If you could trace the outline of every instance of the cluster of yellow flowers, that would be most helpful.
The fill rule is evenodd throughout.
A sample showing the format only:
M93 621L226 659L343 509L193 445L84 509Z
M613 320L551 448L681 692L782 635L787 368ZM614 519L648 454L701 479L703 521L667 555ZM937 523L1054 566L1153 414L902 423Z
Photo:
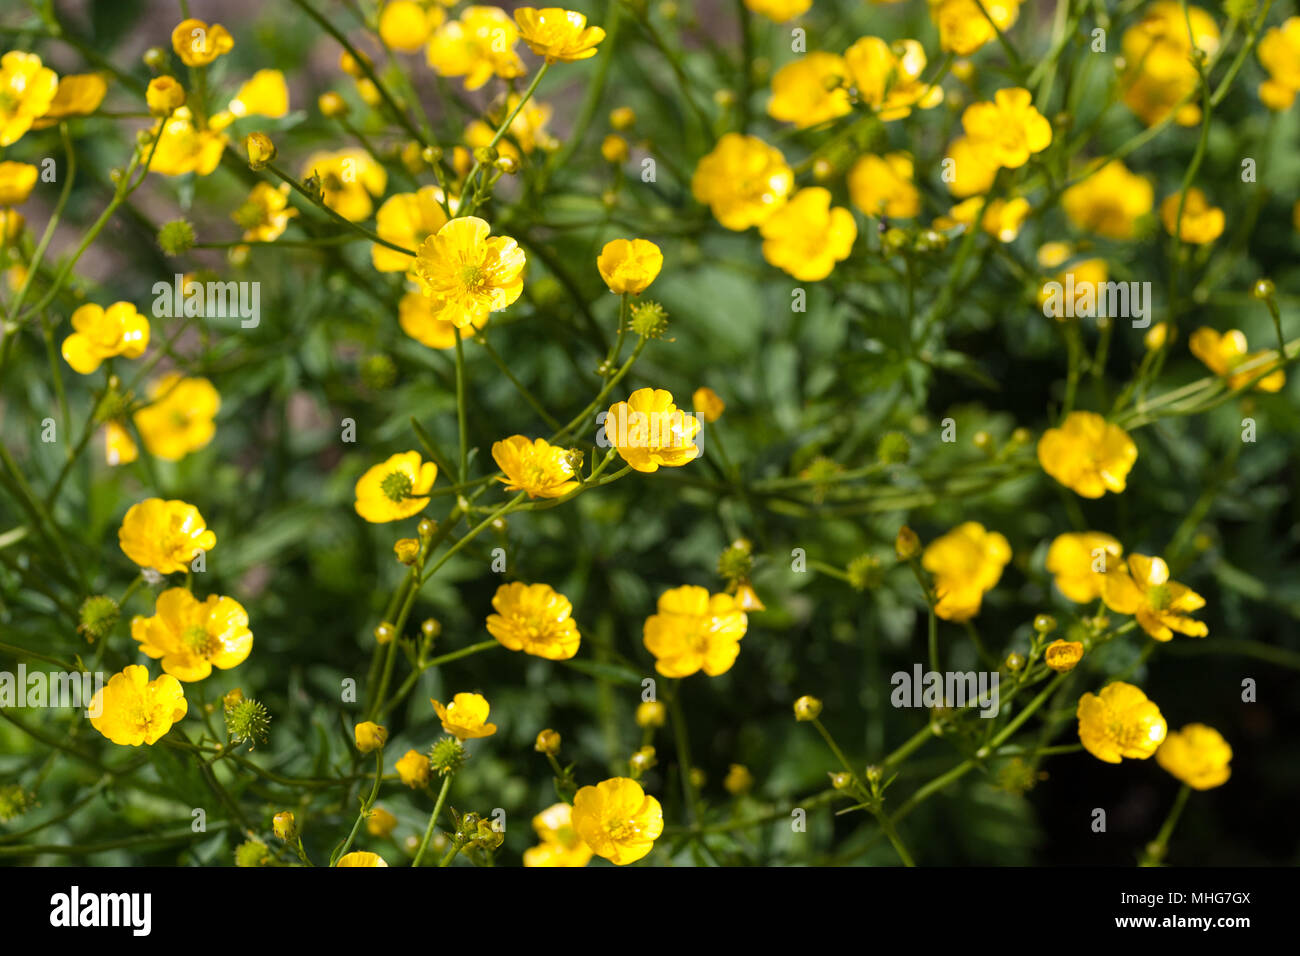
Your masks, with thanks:
M155 744L189 709L181 684L207 679L214 667L224 670L240 665L251 652L253 637L245 609L231 597L212 595L198 601L188 586L169 588L158 595L152 617L135 616L131 622L131 635L147 657L159 660L164 674L150 681L147 667L132 664L111 678L90 704L91 724L107 738L120 745ZM122 552L142 569L160 576L189 570L193 561L215 547L216 537L196 507L183 501L149 498L130 507L117 534Z
M1159 709L1138 687L1121 680L1106 685L1098 694L1087 693L1080 699L1077 710L1080 740L1088 752L1102 761L1118 764L1124 759L1147 759L1154 754L1162 768L1194 790L1206 790L1222 785L1230 776L1231 747L1215 729L1199 723L1188 724L1176 733L1168 734L1166 722Z
M400 784L435 801L413 863L422 865L471 739L500 744L488 698L471 690L429 703L446 737L386 764L385 691L400 651L414 664L410 684L432 664L426 655L439 624L426 620L418 645L402 638L418 589L471 538L516 511L549 509L628 474L681 468L702 456L702 428L723 416L724 399L701 386L686 406L668 388L624 384L631 362L667 329L664 308L641 298L665 269L664 249L635 233L605 242L584 278L617 298L617 340L595 373L600 390L587 410L543 436L494 427L488 434L495 471L472 478L464 420L463 347L512 320L501 315L539 288L529 274L545 256L520 218L499 213L492 193L502 176L539 171L560 144L549 128L554 110L536 95L548 69L596 57L607 34L575 10L456 5L450 0L387 0L370 20L385 50L414 58L458 98L500 80L501 92L441 148L419 136L383 155L347 123L349 100L332 90L315 101L320 116L340 122L361 145L305 152L284 172L272 136L249 121L289 117L290 89L280 69L260 69L218 94L210 67L236 47L226 27L187 16L146 59L151 71L131 173L203 178L234 159L226 147L242 142L250 171L265 175L237 203L232 258L280 240L311 211L360 242L389 292L401 333L428 350L454 351L461 446L459 468L419 428L422 446L338 466L353 486L353 511L369 525L415 524L392 548L408 575L374 634L383 690L353 727L354 750L375 760L374 788L360 815L372 836L390 835L397 817L374 803L391 765ZM1038 272L1085 295L1111 277L1105 241L1130 242L1163 230L1177 254L1219 241L1229 217L1190 175L1170 194L1124 164L1128 149L1079 165L1065 148L1076 134L1028 67L973 93L971 57L1017 24L1022 0L926 0L942 56L931 63L921 39L871 36L802 54L771 73L766 117L787 127L765 141L748 121L704 127L705 144L688 172L690 197L727 231L756 230L764 262L798 282L859 281L855 246L911 241L936 250L958 235L991 247L1026 284ZM254 645L249 613L234 596L196 594L194 572L218 540L195 504L149 496L125 511L117 542L151 592L152 613L130 619L131 649L158 665L128 664L91 701L91 726L118 746L154 745L190 712L185 686L244 664ZM176 462L213 444L223 400L212 380L153 367L171 353L133 302L82 299L51 363L104 382L90 414L112 466L150 457ZM1029 653L1005 660L1018 691L1032 664L1064 677L1104 643L1131 631L1161 642L1208 635L1204 597L1171 576L1186 571L1172 545L1164 555L1127 552L1120 539L1100 530L1040 531L1046 572L1072 605L1097 604L1062 639L1048 640L1056 622L1039 614ZM650 698L635 714L644 736L624 775L583 786L558 761L560 734L541 730L534 748L551 762L560 799L531 818L539 842L524 853L525 866L587 866L596 856L621 866L646 858L665 831L664 810L642 774L655 764L654 732L667 722L666 704ZM1227 44L1213 15L1193 5L1154 0L1124 33L1117 81L1122 101L1146 128L1201 123L1211 105L1208 71ZM731 672L761 601L750 582L749 543L736 540L723 591L685 583L644 599L641 643L662 678ZM1216 729L1194 722L1171 734L1159 707L1136 685L1114 679L1076 703L1080 745L1103 763L1150 758L1189 788L1207 790L1229 780L1232 749ZM1017 428L1025 472L1049 476L1084 529L1079 503L1122 495L1155 458L1146 444L1142 466L1132 418L1077 408L1075 356L1067 394L1039 436ZM935 661L937 619L965 626L986 658L973 621L1006 596L996 591L1016 557L1008 536L962 515L928 544L903 527L894 552L922 586ZM581 609L550 583L525 579L502 583L476 618L497 646L549 662L573 661L589 636ZM101 74L59 76L31 52L0 56L0 148L33 131L97 113L109 87ZM1200 327L1187 345L1220 391L1276 393L1286 386L1286 348L1251 351L1245 333ZM933 137L942 168L942 211L912 237L890 226L935 205L912 152L889 142L906 120L942 106L949 72L966 86L949 92L950 120ZM1257 95L1270 110L1290 109L1300 88L1300 16L1262 34L1256 55L1268 75ZM846 768L830 780L876 817L906 864L911 862L883 811L883 771L859 778L821 723L822 701L803 695L794 702L795 720L814 725ZM0 161L0 238L6 247L41 173L34 164ZM406 119L370 59L347 43L337 65L364 104ZM1024 270L1008 246L1057 201L1072 238L1039 237L1035 267ZM501 834L487 821L453 811L452 852L500 847ZM814 0L742 0L746 9L778 24L806 14ZM351 849L355 828L330 865L388 866L380 854ZM871 554L836 576L863 591L881 563ZM1174 339L1173 311L1145 336L1149 362ZM909 362L938 366L933 351L908 328ZM843 469L819 457L799 477L811 486ZM934 317L913 316L913 258L906 257L908 323L929 330ZM614 166L629 158L628 141L611 134L600 152ZM724 787L739 795L754 785L748 769L734 763ZM299 836L292 812L280 813L272 831L288 844ZM959 256L936 311L951 305L966 258ZM116 372L139 359L140 399ZM625 133L636 119L628 107L611 113L610 127ZM595 418L597 460L575 434ZM471 530L435 558L447 535L465 518ZM430 506L443 496L454 504L441 528ZM8 281L25 291L32 277L17 265ZM791 145L813 144L804 160L786 158ZM694 767L678 766L689 803ZM745 87L768 72L744 63ZM490 508L474 502L489 491L501 500ZM1074 347L1079 329L1055 326ZM115 205L128 194L115 175ZM629 336L637 351L621 365Z

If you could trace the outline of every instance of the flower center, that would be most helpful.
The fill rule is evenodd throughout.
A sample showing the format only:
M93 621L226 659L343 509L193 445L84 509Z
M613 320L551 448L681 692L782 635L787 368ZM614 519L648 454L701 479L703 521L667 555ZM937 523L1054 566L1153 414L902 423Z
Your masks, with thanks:
M1149 606L1154 610L1159 611L1163 611L1169 606L1171 599L1171 593L1169 587L1165 584L1151 586L1147 591L1146 596Z
M610 837L614 842L625 843L636 839L640 836L642 828L634 819L613 824L609 830Z
M411 477L404 472L396 471L386 475L381 484L381 489L384 495L394 503L399 503L412 496L413 484Z
M486 284L487 278L486 271L481 264L473 263L464 263L460 271L460 284L468 291L472 293L480 292Z
M183 634L182 639L186 647L193 653L201 657L206 657L214 647L215 641L207 630L199 626L194 626L187 629Z

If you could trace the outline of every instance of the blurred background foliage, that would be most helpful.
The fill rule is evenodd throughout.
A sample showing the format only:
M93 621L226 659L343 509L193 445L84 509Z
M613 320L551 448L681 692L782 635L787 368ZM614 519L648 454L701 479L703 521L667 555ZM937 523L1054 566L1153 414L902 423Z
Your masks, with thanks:
M763 612L752 614L736 667L719 678L687 678L683 698L709 822L779 813L777 821L689 845L669 832L651 863L894 863L869 817L816 806L802 835L784 823L790 808L825 789L834 761L815 732L791 718L792 699L807 692L825 700L824 721L861 770L924 726L924 713L889 707L890 674L925 658L926 609L913 577L893 560L892 539L905 522L928 541L966 519L1004 533L1016 554L975 623L995 656L1027 646L1035 613L1052 612L1065 632L1077 610L1056 593L1042 564L1047 542L1065 530L1106 530L1132 551L1165 554L1178 578L1206 596L1210 637L1157 646L1135 633L1086 658L1057 704L1055 743L1075 743L1073 702L1113 674L1128 672L1176 727L1197 720L1219 728L1235 749L1231 783L1192 800L1168 857L1175 864L1297 863L1300 742L1297 387L1134 430L1140 454L1125 494L1085 502L1045 477L1013 430L1043 431L1059 413L1068 357L1059 326L1037 309L1036 247L1071 234L1059 207L1032 218L1014 244L978 240L979 275L929 329L908 324L901 268L880 256L875 220L860 215L856 252L824 283L807 285L807 312L791 311L793 280L762 262L756 235L726 232L690 196L688 173L721 133L742 121L798 163L825 134L784 129L764 117L770 72L791 58L789 28L751 17L752 91L745 99L736 11L730 4L653 3L644 15L684 73L676 74L639 15L613 1L586 6L612 37L598 59L553 69L541 88L565 162L532 159L486 211L495 231L516 236L530 256L524 298L487 325L487 342L562 421L590 401L618 310L593 265L608 238L641 235L663 247L666 267L650 293L671 315L669 338L650 345L615 397L645 385L668 388L681 400L708 385L728 402L724 418L704 432L705 458L681 469L631 476L556 509L522 515L460 552L422 591L410 621L440 620L439 654L483 640L492 594L505 579L548 583L572 599L584 646L568 666L495 650L426 673L389 725L388 766L409 747L425 751L440 732L428 700L474 689L489 697L498 735L476 743L450 799L457 811L506 809L505 864L535 842L528 819L556 799L548 765L531 747L540 728L556 728L583 784L623 771L641 736L631 717L653 665L640 629L662 591L688 582L721 591L716 559L734 538L752 540ZM390 453L418 447L412 417L445 449L456 446L454 360L406 338L395 321L401 278L372 271L368 242L165 257L153 238L162 222L184 215L205 243L238 239L231 215L256 179L233 144L213 176L151 180L111 222L49 314L58 340L78 302L127 299L146 311L153 284L180 272L262 283L260 327L213 319L180 331L163 365L210 378L223 396L215 441L176 464L148 460L109 469L99 435L75 466L52 514L95 593L119 594L136 573L115 542L128 505L152 495L195 502L218 536L200 592L230 594L248 608L256 644L244 665L187 688L192 711L237 686L272 711L271 741L249 757L275 775L319 778L366 771L350 740L362 706L338 703L342 680L364 682L377 622L403 573L391 546L415 524L368 526L351 509L355 478ZM99 760L89 764L0 721L0 776L35 790L36 807L0 827L3 862L230 863L237 832L185 753L162 745L128 753L59 712L13 712L24 725ZM926 802L901 828L921 864L1132 863L1159 826L1179 785L1152 761L1110 766L1078 752L1047 759L1034 775L995 762ZM1226 236L1184 270L1179 334L1155 393L1206 375L1184 344L1195 327L1242 328L1254 346L1272 341L1268 313L1246 293L1261 274L1276 280L1286 328L1294 333L1300 278L1291 208L1300 191L1297 113L1268 114L1253 91L1262 74L1252 56L1212 123L1201 179L1228 217ZM389 193L410 187L396 154L406 141L337 68L338 47L293 4L231 3L191 3L194 15L225 23L237 44L214 68L213 85L229 92L257 68L278 67L290 78L292 111L284 120L238 122L235 135L264 128L294 173L310 151L351 141L313 102L327 88L344 94L390 171ZM140 110L144 47L165 44L178 12L171 2L58 3L69 42L46 37L19 3L0 14L6 48L37 49L59 72L114 68L106 110ZM88 651L74 629L81 592L30 537L0 549L0 626L6 642L64 657ZM926 222L950 205L937 169L966 102L1014 82L995 43L974 56L973 91L949 78L944 107L864 130L846 155L887 147L914 153ZM55 445L39 441L41 420L61 417L39 328L25 330L3 375L3 442L36 492L48 491L68 455L68 430ZM1138 15L1132 2L1115 7L1111 54L1091 54L1083 28L1062 57L1059 108L1079 129L1100 118L1079 158L1104 154L1142 130L1113 91L1118 32ZM242 771L227 784L263 840L276 809L295 809L318 862L349 829L366 783L296 790ZM95 118L74 122L80 177L54 249L65 256L108 201L110 169L124 164L143 120ZM490 443L511 434L550 434L478 343L466 344L472 475L490 470ZM319 3L322 12L372 55L386 81L407 71L442 143L453 144L496 87L470 94L432 76L420 55L387 61L348 3ZM818 1L801 21L811 49L841 50L859 36L916 37L940 60L926 5ZM1168 301L1169 243L1153 217L1136 242L1093 241L1116 277L1153 282L1158 322ZM1199 131L1172 126L1128 159L1164 196L1178 189ZM1102 373L1081 382L1079 405L1104 412L1142 359L1142 332L1119 325ZM873 465L889 431L907 435L909 454L837 489L790 481L823 457L850 471ZM141 843L90 855L6 855L23 829L82 804L31 842L78 845L139 834ZM962 741L933 740L905 764L890 805L964 757ZM674 828L683 822L677 762L668 731L658 731L659 765L646 776ZM636 110L633 157L620 172L598 156L614 106ZM398 816L397 842L423 831L429 803L393 782L378 803ZM1054 5L1026 4L1011 38L1024 51L1042 50ZM946 279L956 246L915 260L922 310ZM81 432L97 381L64 370L73 436ZM979 666L963 628L940 623L941 650L954 668ZM880 559L879 578L860 591L832 572L864 554ZM6 158L61 156L57 130L29 135ZM191 807L208 809L209 835L150 844L148 836L189 827ZM120 625L103 656L110 670L143 660ZM731 762L752 770L755 790L737 799L721 787ZM336 226L305 213L290 236L335 236ZM9 494L0 495L0 534L28 521ZM407 851L362 834L356 845L400 861ZM1244 156L1258 160L1258 183L1239 182ZM155 320L155 344L181 327L181 320ZM1109 832L1090 831L1092 808L1108 809ZM492 547L507 549L506 575L490 571ZM1245 677L1259 681L1258 703L1240 703ZM1240 442L1244 416L1258 420L1258 441ZM1088 355L1099 333L1087 319L1079 324ZM942 442L939 422L951 417L958 441ZM344 419L356 421L356 444L340 440ZM642 182L643 158L656 159L656 181ZM848 206L841 175L824 183ZM124 610L151 613L143 591ZM791 569L800 548L810 569Z

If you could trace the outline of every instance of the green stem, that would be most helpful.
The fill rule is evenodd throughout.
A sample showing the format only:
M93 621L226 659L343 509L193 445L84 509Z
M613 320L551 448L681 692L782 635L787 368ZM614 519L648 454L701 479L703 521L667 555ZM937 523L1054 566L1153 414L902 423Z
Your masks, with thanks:
M435 826L444 804L447 798L454 774L447 774L445 777L419 847L411 865L418 868L430 843Z

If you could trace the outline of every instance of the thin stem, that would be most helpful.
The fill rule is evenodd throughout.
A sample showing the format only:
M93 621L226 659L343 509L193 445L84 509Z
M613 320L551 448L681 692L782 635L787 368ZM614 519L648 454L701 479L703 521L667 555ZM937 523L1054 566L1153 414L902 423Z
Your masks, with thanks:
M411 865L418 868L430 843L436 822L447 798L454 774L447 774L445 777L419 847Z

